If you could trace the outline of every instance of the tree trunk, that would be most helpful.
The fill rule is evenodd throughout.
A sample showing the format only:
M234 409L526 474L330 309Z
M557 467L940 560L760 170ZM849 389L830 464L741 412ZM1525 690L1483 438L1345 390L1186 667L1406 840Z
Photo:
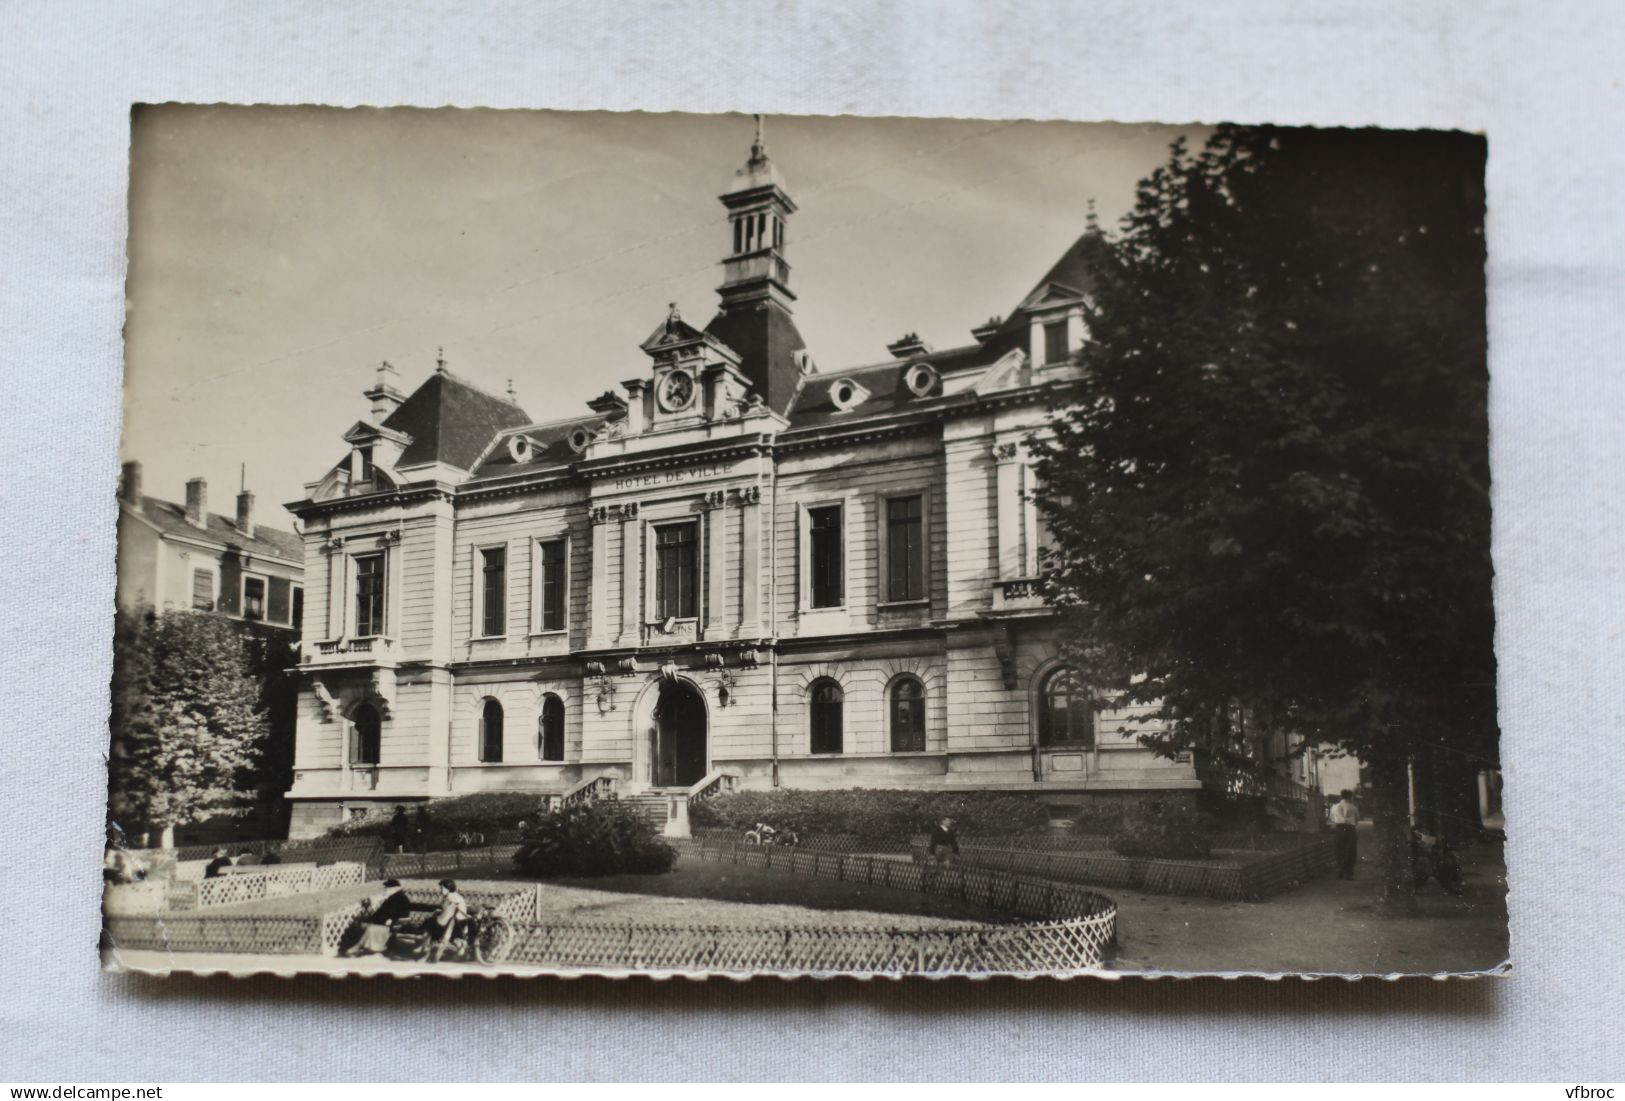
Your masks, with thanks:
M1374 804L1372 811L1379 886L1377 900L1381 911L1393 916L1407 916L1416 912L1415 888L1409 860L1408 779L1406 762L1403 758L1371 761Z
M160 835L159 844L159 849L172 849L176 846L174 837L175 829L173 824L165 824L162 828Z

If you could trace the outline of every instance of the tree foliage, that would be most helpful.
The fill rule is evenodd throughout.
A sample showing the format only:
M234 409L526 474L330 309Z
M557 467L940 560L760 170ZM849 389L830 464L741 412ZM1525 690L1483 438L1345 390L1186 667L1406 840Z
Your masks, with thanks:
M1167 731L1148 740L1165 753L1195 746L1222 759L1245 751L1248 732L1286 730L1340 746L1390 771L1417 752L1442 753L1474 770L1495 755L1481 139L1467 135L1221 127L1196 154L1176 143L1166 164L1140 183L1136 204L1101 255L1080 379L1066 395L1048 440L1037 440L1040 506L1054 536L1046 561L1048 596L1066 609L1065 650L1093 681L1121 702L1155 705Z
M256 674L249 644L231 621L212 614L178 611L159 616L149 612L119 612L115 628L109 771L109 811L127 833L138 827L161 829L195 822L214 816L243 814L249 810L257 785L254 769L269 734L262 678Z

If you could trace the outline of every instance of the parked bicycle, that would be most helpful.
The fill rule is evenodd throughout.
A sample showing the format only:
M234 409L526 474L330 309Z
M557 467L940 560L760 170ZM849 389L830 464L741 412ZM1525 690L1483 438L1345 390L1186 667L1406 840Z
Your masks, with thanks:
M746 832L744 836L745 844L755 846L795 846L799 844L799 838L793 830L776 830L768 824L760 822L753 829Z

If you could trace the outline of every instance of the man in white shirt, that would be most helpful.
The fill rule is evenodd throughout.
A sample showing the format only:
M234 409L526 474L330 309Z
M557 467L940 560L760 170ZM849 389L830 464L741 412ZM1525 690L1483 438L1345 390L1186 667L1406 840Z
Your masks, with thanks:
M1335 845L1339 879L1353 880L1357 859L1357 840L1356 827L1360 819L1360 813L1353 800L1353 791L1343 789L1339 796L1339 801L1330 808L1329 817L1335 832Z

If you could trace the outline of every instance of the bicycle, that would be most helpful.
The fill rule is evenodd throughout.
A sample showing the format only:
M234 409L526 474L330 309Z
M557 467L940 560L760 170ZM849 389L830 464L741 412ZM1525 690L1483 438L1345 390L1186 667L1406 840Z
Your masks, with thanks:
M745 833L744 844L756 846L783 846L792 847L799 844L799 837L792 830L778 831L766 823L758 823L755 828Z

